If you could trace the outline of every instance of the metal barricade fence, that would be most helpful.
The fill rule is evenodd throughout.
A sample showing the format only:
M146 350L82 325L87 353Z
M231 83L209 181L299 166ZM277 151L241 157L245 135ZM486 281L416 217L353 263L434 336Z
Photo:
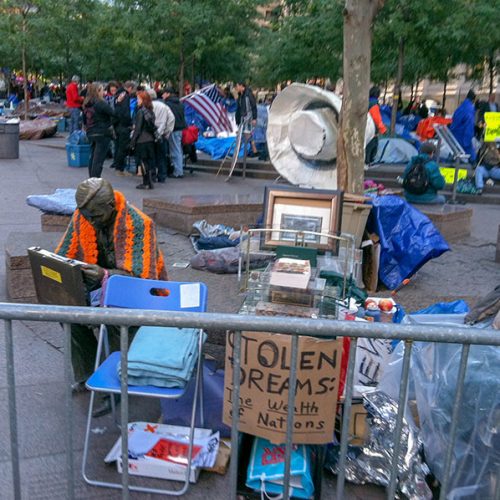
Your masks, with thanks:
M128 426L129 409L127 393L127 366L128 330L129 326L168 326L185 328L224 329L235 331L233 358L234 357L231 441L230 486L229 498L236 500L237 494L238 451L238 428L240 377L241 331L282 333L292 335L289 388L295 387L297 379L298 335L307 335L319 338L338 336L351 338L345 389L345 405L341 433L339 472L337 479L337 498L341 499L344 495L346 457L353 390L354 370L357 338L401 340L406 344L399 393L399 403L394 436L394 449L387 498L394 499L397 485L397 459L400 451L404 409L408 388L410 360L413 341L463 344L457 380L457 388L453 405L449 442L445 457L444 471L440 499L444 500L450 474L454 446L457 434L457 422L461 404L470 345L487 345L500 346L500 336L496 330L445 326L413 325L394 325L383 323L367 323L314 319L287 318L286 325L280 317L246 316L234 314L145 311L126 309L115 309L0 303L0 319L4 320L10 432L10 445L13 481L13 499L21 499L21 486L18 441L12 327L12 320L58 322L64 324L65 338L65 361L66 403L68 424L66 430L68 499L74 499L73 429L72 386L70 323L78 323L92 325L121 325L121 436L123 471L122 477L123 499L129 499L128 452ZM289 389L288 400L284 488L283 499L289 499L290 470L295 391ZM496 498L500 498L500 484L496 484Z

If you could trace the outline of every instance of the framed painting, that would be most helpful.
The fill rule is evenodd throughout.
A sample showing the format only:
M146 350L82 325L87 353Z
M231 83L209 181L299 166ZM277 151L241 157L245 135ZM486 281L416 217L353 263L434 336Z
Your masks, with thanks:
M262 243L263 247L268 248L284 245L293 245L295 241L302 245L317 248L321 250L330 250L336 253L338 247L337 240L332 239L325 235L340 235L342 200L342 191L318 190L284 186L279 187L267 186L265 191L264 214L264 228L277 231L265 232Z

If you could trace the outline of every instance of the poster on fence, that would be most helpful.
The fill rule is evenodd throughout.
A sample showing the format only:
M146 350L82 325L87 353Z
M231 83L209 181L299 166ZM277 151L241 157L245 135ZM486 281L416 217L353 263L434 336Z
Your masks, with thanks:
M285 442L287 427L288 395L290 371L291 336L260 332L242 332L241 341L241 354L239 408L239 431L268 439L272 442L279 444ZM331 442L333 437L342 351L342 339L324 340L300 335L298 345L297 378L295 403L294 407L293 444L322 444ZM233 393L233 356L234 332L227 334L226 349L223 420L227 425L231 425Z

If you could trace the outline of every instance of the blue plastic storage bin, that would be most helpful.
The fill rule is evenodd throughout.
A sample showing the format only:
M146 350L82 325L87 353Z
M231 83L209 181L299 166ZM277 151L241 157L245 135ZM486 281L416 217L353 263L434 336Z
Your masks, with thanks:
M66 144L66 148L68 164L69 167L88 167L90 162L90 145L86 144L78 145L70 144Z
M65 117L61 117L58 119L57 126L57 132L65 132L66 130L66 119Z

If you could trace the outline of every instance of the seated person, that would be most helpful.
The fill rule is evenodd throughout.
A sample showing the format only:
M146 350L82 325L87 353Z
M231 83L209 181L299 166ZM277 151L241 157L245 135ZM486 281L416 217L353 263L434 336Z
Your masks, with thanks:
M64 236L56 249L57 254L85 262L87 266L82 266L84 277L92 299L92 305L99 305L99 292L109 276L115 274L129 275L149 279L167 279L163 256L157 245L155 225L149 217L127 202L123 194L114 190L109 182L101 178L89 178L78 185L75 196L77 206ZM85 382L93 374L97 348L97 341L90 326L77 324L72 324L71 329L71 349L72 363L75 381L73 388L75 392L83 391ZM111 352L120 349L119 329L115 327L108 327Z
M433 159L436 153L436 146L430 142L424 142L421 147L419 155L412 157L405 170L403 176L403 186L405 189L404 194L407 201L411 203L420 204L445 204L445 196L437 194L437 191L443 188L445 184L445 180L440 171L438 165ZM411 174L412 168L417 162L421 162L425 166L426 186L424 191L420 193L416 192L406 185L408 179Z
M479 159L478 164L475 170L475 185L477 190L477 194L482 194L485 180L489 180L490 185L496 180L500 180L500 153L495 142L486 142L481 147L478 155Z

